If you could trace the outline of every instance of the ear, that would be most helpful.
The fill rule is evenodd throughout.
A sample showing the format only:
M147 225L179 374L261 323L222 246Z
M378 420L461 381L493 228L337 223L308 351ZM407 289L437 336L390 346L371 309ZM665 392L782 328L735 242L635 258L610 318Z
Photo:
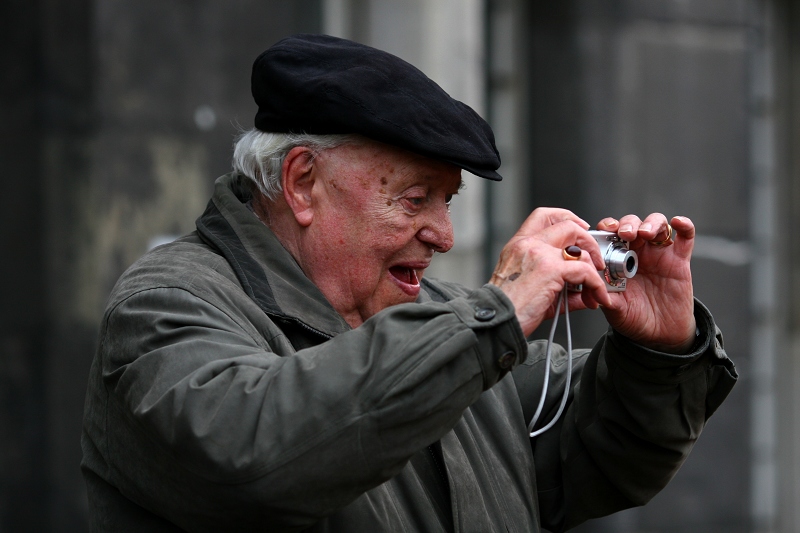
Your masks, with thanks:
M315 177L312 171L314 164L313 153L308 147L294 147L289 151L283 163L281 175L284 198L293 213L296 220L301 226L306 227L310 225L313 219L313 209L312 190L314 185Z

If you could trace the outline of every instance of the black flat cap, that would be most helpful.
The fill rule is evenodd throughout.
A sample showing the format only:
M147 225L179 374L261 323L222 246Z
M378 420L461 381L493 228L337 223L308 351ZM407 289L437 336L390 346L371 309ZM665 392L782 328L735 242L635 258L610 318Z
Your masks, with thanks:
M351 41L324 35L296 35L282 40L261 54L254 63L251 84L253 96L259 108L255 118L255 128L266 132L322 134L358 134L432 158L449 162L478 176L498 181L502 178L496 171L501 164L492 131L488 124L468 106L452 98L440 87L412 65L389 53Z

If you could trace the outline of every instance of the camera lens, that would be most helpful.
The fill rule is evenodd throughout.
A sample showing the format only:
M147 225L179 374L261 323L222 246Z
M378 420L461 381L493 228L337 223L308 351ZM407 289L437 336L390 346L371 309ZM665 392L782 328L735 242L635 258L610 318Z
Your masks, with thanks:
M608 248L605 259L609 274L612 279L631 278L634 276L638 268L638 258L637 253L621 245L613 245Z

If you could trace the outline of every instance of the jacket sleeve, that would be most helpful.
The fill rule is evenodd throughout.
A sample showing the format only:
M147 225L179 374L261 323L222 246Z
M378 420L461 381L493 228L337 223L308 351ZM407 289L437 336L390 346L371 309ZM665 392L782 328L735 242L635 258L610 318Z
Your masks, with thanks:
M508 357L498 363L498 354L512 354L521 361L528 349L510 303L500 291L489 286L448 302L402 305L384 310L358 328L288 357L280 357L263 346L284 339L255 339L236 317L183 288L146 289L123 300L107 314L87 400L87 431L109 468L102 474L129 499L189 531L253 530L267 526L270 531L302 530L398 473L412 454L438 439L455 425L465 409L507 372Z
M576 353L569 407L557 425L532 441L542 525L554 532L564 531L588 519L606 515L622 509L645 504L669 482L685 460L709 418L731 390L737 378L734 366L724 351L722 337L707 309L696 300L695 313L699 334L691 354L673 355L651 351L610 330L592 350ZM533 343L527 361L515 369L513 376L523 404L525 416L529 421L539 400L544 362L543 343ZM549 421L561 399L566 377L565 352L558 346L551 369L551 383L545 410L538 425Z

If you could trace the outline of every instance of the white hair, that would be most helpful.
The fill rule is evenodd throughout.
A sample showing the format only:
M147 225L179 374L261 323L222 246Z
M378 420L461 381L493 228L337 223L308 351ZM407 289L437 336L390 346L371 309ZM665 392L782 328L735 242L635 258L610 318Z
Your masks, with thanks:
M232 165L234 170L242 174L251 180L262 194L269 199L274 200L279 197L282 191L281 175L283 162L289 151L294 147L303 146L310 148L315 155L324 150L334 148L344 144L358 142L360 136L349 134L321 135L262 132L256 129L252 129L241 134L235 141Z

